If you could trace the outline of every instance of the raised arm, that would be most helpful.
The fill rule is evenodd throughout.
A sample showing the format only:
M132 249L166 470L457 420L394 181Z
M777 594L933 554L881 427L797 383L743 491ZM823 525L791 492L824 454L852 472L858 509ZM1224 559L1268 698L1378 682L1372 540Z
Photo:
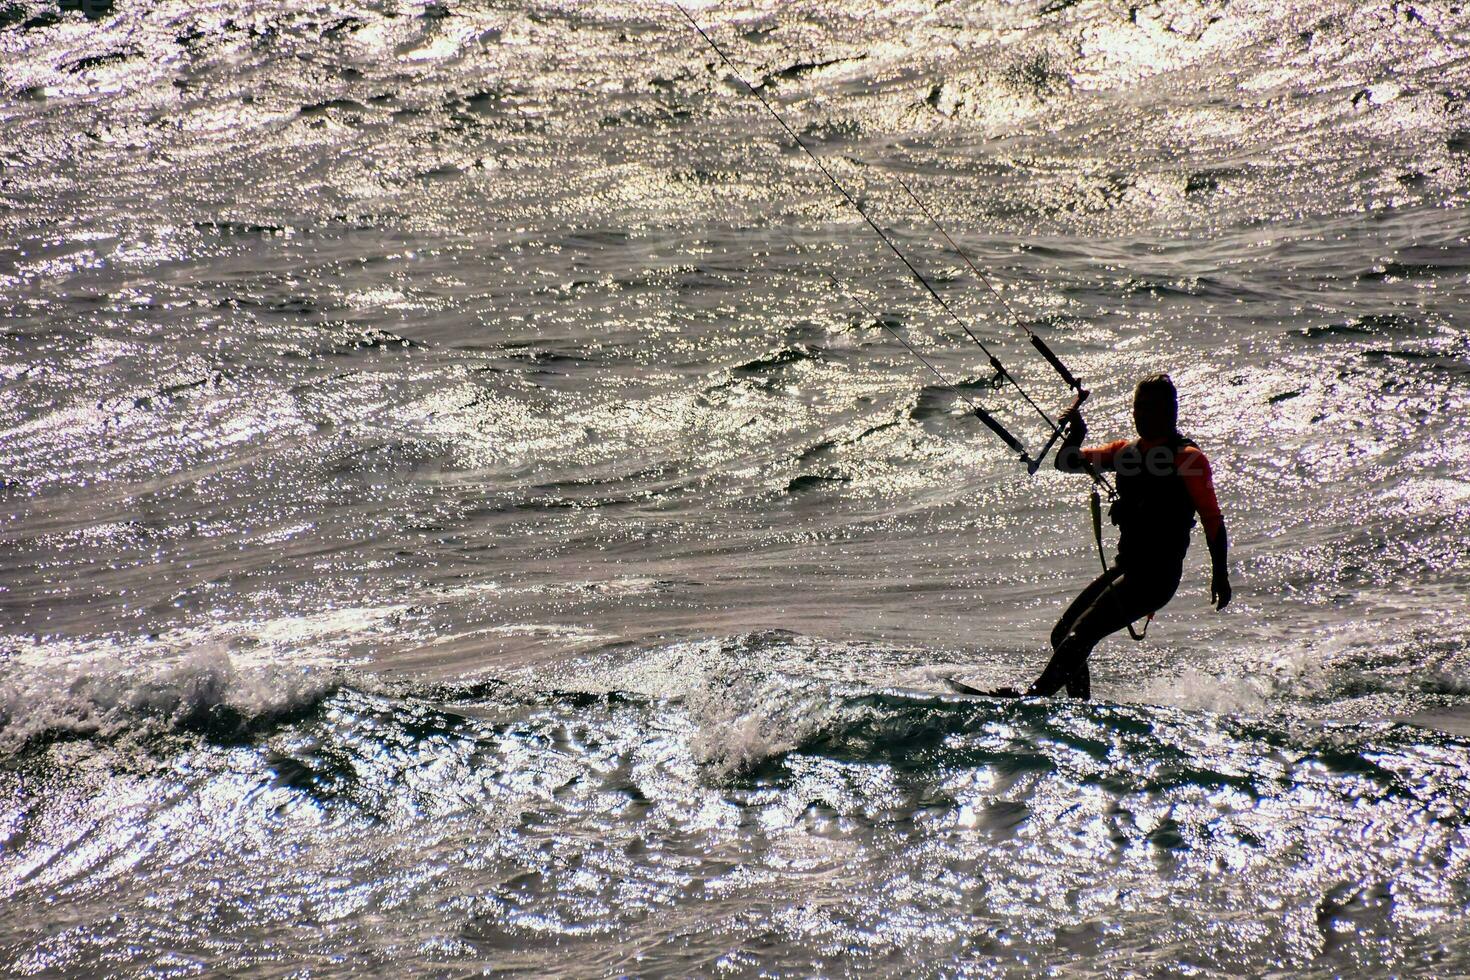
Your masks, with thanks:
M1087 433L1087 428L1079 410L1074 408L1067 411L1060 418L1059 423L1066 427L1066 433L1056 453L1054 465L1057 470L1070 473L1086 473L1088 462L1099 471L1112 470L1116 453L1127 445L1127 440L1120 440L1098 447L1082 448L1081 444Z
M1066 429L1063 439L1056 452L1054 459L1054 467L1059 471L1072 473L1083 472L1084 468L1080 456L1081 443L1087 432L1087 428L1080 411L1073 407L1063 414L1059 421Z

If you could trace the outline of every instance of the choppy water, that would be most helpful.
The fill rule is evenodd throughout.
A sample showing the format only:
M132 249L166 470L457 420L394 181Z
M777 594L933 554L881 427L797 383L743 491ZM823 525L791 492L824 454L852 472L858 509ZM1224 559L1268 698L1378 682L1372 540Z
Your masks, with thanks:
M1235 547L1236 602L1222 615L1207 609L1203 546L1144 646L1111 639L1093 657L1095 702L997 703L943 694L949 674L982 684L1026 682L1041 668L1048 626L1094 570L1078 482L1025 471L819 269L833 272L1030 441L1041 434L960 331L938 314L665 4L128 2L97 19L15 0L0 4L0 777L0 969L15 974L775 974L1470 973L1470 644L1470 480L1463 435L1470 351L1461 311L1470 294L1470 14L1443 2L707 3L695 12L1040 398L1058 405L1066 392L906 204L893 176L913 182L1093 390L1093 433L1125 434L1132 381L1166 368L1182 386L1184 427L1211 455Z

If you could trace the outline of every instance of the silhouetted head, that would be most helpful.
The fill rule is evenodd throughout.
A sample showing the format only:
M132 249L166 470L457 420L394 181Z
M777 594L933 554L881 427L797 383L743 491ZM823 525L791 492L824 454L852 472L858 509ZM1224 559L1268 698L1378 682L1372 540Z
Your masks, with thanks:
M1167 439L1177 431L1178 406L1176 389L1168 374L1159 373L1148 377L1139 382L1136 389L1133 408L1134 421L1140 437L1147 439Z

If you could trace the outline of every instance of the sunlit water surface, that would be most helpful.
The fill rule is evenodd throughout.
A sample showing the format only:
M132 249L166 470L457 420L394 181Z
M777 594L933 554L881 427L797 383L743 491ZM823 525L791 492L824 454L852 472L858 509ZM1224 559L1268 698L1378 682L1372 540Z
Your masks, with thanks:
M1211 454L1234 545L1235 604L1210 611L1203 546L1143 645L1111 639L1093 657L1095 702L1002 703L947 694L950 675L981 685L1029 681L1043 663L1049 625L1094 571L1083 485L1025 469L868 315L864 303L1034 446L1045 430L962 332L931 304L669 5L646 3L121 2L100 18L17 0L0 4L0 897L0 972L22 975L546 974L1464 974L1470 971L1470 646L1470 464L1464 450L1470 285L1470 13L1444 3L1236 2L703 3L694 12L1041 403L1054 411L1068 392L901 193L899 176L930 200L1012 304L1094 390L1088 417L1098 438L1126 435L1132 382L1168 369L1183 391L1183 428Z

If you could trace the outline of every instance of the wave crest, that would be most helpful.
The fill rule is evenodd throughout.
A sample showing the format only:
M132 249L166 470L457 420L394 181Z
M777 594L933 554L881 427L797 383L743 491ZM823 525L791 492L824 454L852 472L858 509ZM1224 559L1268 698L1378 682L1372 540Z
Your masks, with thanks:
M192 732L223 739L235 738L310 710L342 687L342 674L332 671L236 666L225 649L201 648L166 663L131 664L112 657L95 657L63 664L41 666L13 664L0 677L0 753L10 755L54 741L83 738L112 739Z

